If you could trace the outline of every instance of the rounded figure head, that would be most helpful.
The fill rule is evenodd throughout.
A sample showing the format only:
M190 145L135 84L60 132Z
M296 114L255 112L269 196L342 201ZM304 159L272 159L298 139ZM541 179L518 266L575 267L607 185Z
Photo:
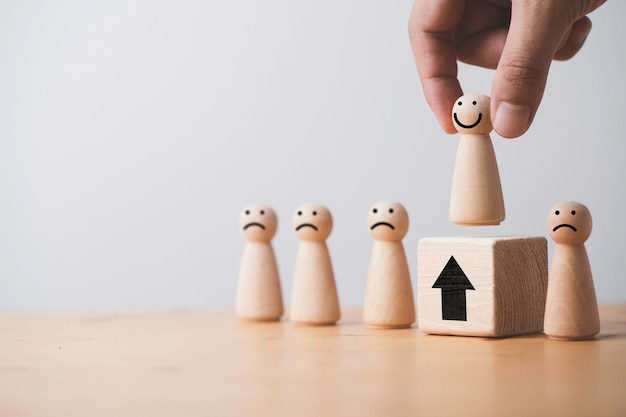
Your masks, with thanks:
M490 97L482 94L474 93L464 95L457 99L453 107L452 114L452 118L453 124L459 133L466 134L488 134L493 130L490 117Z
M299 207L294 213L292 223L297 236L299 239L307 241L325 241L331 233L333 225L333 221L330 211L325 207L316 203L308 203Z
M572 201L560 203L552 207L548 215L547 224L548 230L551 237L555 243L560 244L579 245L584 243L590 235L592 228L592 217L587 207L580 203Z
M277 217L274 211L270 206L262 204L256 204L246 207L242 212L239 219L239 226L246 240L250 241L265 242L269 242L275 234L277 229Z
M371 234L375 240L388 241L401 241L407 233L409 225L409 219L407 211L401 203L386 201L374 204L370 210L367 219L367 224Z

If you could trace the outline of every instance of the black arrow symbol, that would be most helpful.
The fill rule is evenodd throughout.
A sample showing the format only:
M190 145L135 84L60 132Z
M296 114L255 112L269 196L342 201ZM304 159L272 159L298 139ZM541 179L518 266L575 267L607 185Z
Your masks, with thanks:
M443 320L454 320L467 321L466 295L465 290L476 290L473 286L453 256L452 255L432 287L433 288L441 288L442 314Z

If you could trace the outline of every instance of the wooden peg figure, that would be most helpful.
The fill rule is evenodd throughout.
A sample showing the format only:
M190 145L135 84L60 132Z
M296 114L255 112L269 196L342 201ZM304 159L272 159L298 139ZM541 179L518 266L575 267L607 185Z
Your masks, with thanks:
M327 325L336 323L340 318L340 307L330 255L325 241L331 233L333 223L331 214L327 208L319 204L310 203L304 205L297 209L293 216L293 225L296 234L300 241L296 260L290 311L290 320L297 323L316 325Z
M590 235L592 228L592 219L588 208L580 203L570 201L555 205L549 213L547 222L549 234L556 244L549 276L544 323L544 333L553 339L562 340L583 340L593 338L600 330L599 316L597 302L589 260L584 243Z
M236 316L244 319L264 321L279 320L283 313L283 303L278 269L271 241L277 229L277 217L273 209L266 205L257 204L246 207L239 218L239 226L246 241L240 268L235 310Z
M363 316L363 320L368 326L376 328L401 328L410 327L415 320L415 306L409 269L402 241L408 230L409 218L405 208L398 202L378 202L370 209L367 219L368 228L374 239L374 243L371 255L366 285Z
M490 97L480 94L466 94L458 99L453 107L452 116L454 126L461 135L457 153L451 192L449 215L450 221L458 225L476 226L483 225L499 225L505 218L505 209L496 157L489 133L493 130L490 118Z

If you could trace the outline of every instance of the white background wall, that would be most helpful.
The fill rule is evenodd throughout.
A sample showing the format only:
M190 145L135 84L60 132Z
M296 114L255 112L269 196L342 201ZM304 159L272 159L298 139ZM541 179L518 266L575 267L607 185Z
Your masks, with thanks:
M330 207L336 224L329 241L342 306L361 306L372 241L364 222L373 202L390 199L402 202L411 214L411 226L404 243L415 280L416 242L424 236L473 235L545 235L547 210L555 203L571 199L587 204L594 218L594 230L587 244L600 302L626 301L625 253L626 213L624 122L626 118L625 1L611 1L591 15L595 25L585 47L572 61L553 64L543 103L531 130L519 140L505 140L493 134L507 208L507 219L500 227L458 228L447 221L449 192L458 138L442 133L423 98L408 41L407 24L411 1L232 1L110 1L0 2L0 311L173 308L227 308L233 305L243 240L237 227L239 212L250 202L268 202L279 212L279 230L274 242L287 303L298 242L290 227L292 213L299 204L315 200ZM489 92L493 71L461 65L460 78L466 91Z

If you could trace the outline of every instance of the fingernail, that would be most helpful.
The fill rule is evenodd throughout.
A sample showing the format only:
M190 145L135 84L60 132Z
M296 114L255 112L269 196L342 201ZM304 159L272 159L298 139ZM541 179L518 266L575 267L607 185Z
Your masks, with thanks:
M530 109L528 106L512 104L507 102L501 102L496 109L496 113L493 124L494 129L502 136L508 138L514 138L519 136L527 130L530 116Z

